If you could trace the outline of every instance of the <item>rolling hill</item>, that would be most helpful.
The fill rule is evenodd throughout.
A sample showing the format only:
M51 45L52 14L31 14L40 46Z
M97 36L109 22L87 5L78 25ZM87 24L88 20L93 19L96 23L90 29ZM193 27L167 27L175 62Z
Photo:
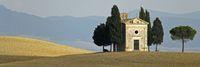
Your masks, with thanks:
M67 44L71 46L85 49L96 50L96 49L98 50L94 44L89 44L87 43L91 43L91 38L94 27L99 23L103 23L101 22L104 21L104 17L97 16L83 17L64 16L60 16L44 17L40 17L25 13L11 10L1 5L0 8L0 35L5 35L9 36L11 35L18 36L35 37L47 40L49 40L62 44ZM83 44L86 43L88 44ZM94 47L96 48L91 48ZM81 44L83 45L80 45Z
M49 57L66 55L81 54L87 53L91 53L91 51L84 50L82 49L74 48L69 46L63 45L59 45L55 43L42 40L27 38L22 37L8 36L0 36L0 55L4 55L19 56L45 56Z

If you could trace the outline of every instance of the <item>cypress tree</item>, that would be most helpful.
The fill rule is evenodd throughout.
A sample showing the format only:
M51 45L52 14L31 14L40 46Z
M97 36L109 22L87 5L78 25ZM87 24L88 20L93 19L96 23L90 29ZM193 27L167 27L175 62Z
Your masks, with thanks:
M163 41L163 39L164 33L162 23L159 18L156 18L153 23L152 32L152 36L153 42L152 42L155 46L156 44L156 50L154 51L158 51L158 48L157 48L159 44L160 46Z
M145 12L142 6L140 10L139 17L140 19L145 20L146 18L145 19L146 14L145 16Z
M150 51L150 47L152 44L152 39L151 26L150 18L150 14L146 9L146 12L142 6L139 14L139 18L149 23L148 26L147 35L148 35L147 39L148 39L147 43L148 49L148 51Z
M150 14L146 9L145 14L146 12L145 21L147 21L149 23L148 26L147 35L149 36L147 37L148 41L147 40L148 51L150 51L150 47L152 44L152 39L151 26L150 18Z
M113 45L113 50L116 51L121 51L121 48L120 48L122 45L122 35L121 22L120 13L118 8L115 4L112 8L111 15L109 22L108 21L107 26L109 26L110 35L111 37L111 41Z

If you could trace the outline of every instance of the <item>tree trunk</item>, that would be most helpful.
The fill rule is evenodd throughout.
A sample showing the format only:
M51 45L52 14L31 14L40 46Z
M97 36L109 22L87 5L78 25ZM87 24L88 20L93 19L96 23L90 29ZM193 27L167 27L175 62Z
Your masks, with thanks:
M113 47L113 52L117 51L116 50L116 44L114 42Z
M116 53L119 49L118 48L118 44L115 44L115 49L116 47L115 51Z
M116 51L115 52L119 51L118 50L118 48L117 43L115 46L116 50L115 48Z
M157 43L156 45L156 50L154 51L158 52L158 47L157 49L158 45Z
M121 50L118 48L120 47L118 43L116 47L117 48L116 52L117 51Z
M122 51L122 44L118 44L117 46L117 50L118 52Z
M184 51L184 37L182 32L182 54Z
M182 54L184 51L184 39L182 39Z
M182 33L182 54L184 51L184 39L183 34L185 33Z
M104 44L103 46L103 53L104 51Z
M114 43L113 45L113 49L115 50L112 51L117 52L118 49L116 48L118 47L117 44Z
M150 46L148 46L148 52L150 52Z
M112 52L112 45L114 44L111 44L110 47L110 52Z

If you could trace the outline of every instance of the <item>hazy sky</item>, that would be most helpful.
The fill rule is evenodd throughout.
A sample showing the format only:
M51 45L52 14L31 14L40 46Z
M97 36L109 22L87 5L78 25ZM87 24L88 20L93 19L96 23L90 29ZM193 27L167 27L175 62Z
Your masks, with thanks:
M90 16L94 15L101 16L106 16L110 15L110 11L111 7L115 4L118 5L119 8L121 12L128 12L137 9L141 6L142 6L145 8L154 10L167 12L172 13L184 13L196 11L200 10L200 0L0 0L0 4L4 5L5 6L10 9L22 12L26 12L27 13L45 17L46 16L59 16L68 15L81 17L86 16Z

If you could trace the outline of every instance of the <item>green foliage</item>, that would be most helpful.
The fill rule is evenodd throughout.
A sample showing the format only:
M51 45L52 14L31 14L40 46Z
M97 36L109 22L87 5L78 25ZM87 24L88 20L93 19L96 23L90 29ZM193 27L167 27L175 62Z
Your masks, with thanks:
M150 23L150 14L146 9L145 14L145 21Z
M105 24L101 24L96 27L98 28L95 28L93 37L92 37L94 41L94 43L98 46L107 46L111 44L110 37L110 36L106 34L109 34L109 31Z
M156 45L156 50L154 51L158 51L158 48L157 48L159 44L160 46L163 41L163 39L164 33L162 23L159 18L156 18L153 23L153 26L151 30L153 31L151 31L152 33L152 43Z
M176 27L170 30L171 38L174 40L182 40L180 39L189 40L193 40L194 37L196 33L196 30L195 30L189 26L178 26L180 27Z
M121 44L122 35L121 30L122 32L121 27L121 22L120 13L118 8L115 4L112 9L111 20L112 20L111 23L113 24L112 29L112 31L111 31L113 35L113 43L120 44Z
M148 41L147 42L148 48L149 50L147 51L150 51L149 46L153 45L152 44L152 39L151 26L150 17L150 13L146 10L145 12L142 6L139 14L139 18L144 20L148 22L149 24L148 25L148 29L147 33L148 37L147 36Z
M145 19L146 17L145 22L146 20L149 24L148 25L148 34L147 32L148 38L148 43L147 41L148 46L151 46L152 44L152 38L151 25L150 18L150 14L146 9L146 13L145 11L146 15Z
M142 6L139 14L139 18L143 20L147 19L145 17L145 12L143 8Z
M163 42L163 38L164 34L162 23L159 18L156 18L153 23L152 32L153 44L161 44Z
M108 17L106 24L108 26L111 38L111 42L114 44L114 48L113 48L115 52L117 47L115 47L118 46L118 47L121 46L122 46L122 32L121 25L122 27L121 22L120 13L118 8L115 4L112 8L111 15L111 17Z

